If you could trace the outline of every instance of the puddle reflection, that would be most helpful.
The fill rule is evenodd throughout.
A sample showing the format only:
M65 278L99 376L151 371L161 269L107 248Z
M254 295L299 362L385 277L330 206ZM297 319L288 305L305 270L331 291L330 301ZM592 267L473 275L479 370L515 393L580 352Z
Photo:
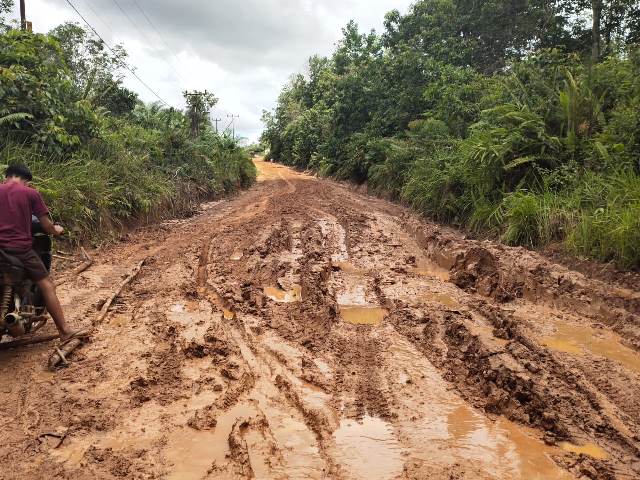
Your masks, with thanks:
M287 291L281 289L276 287L264 287L264 292L265 296L278 303L293 303L301 301L302 297L301 286L295 284L292 289Z

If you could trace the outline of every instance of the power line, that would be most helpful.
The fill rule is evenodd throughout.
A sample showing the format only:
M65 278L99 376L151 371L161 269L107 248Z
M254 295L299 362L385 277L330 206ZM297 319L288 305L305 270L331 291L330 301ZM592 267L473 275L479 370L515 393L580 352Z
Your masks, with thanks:
M100 16L92 6L89 0L83 0L84 3L98 20L99 20L101 24L105 26L108 31L112 34L115 39L116 35L115 33L111 28Z
M95 29L86 19L70 0L65 0L84 22L112 53L117 56L117 53L111 47L100 35ZM171 106L150 87L136 74L134 70L129 67L125 62L123 66L146 88L157 98L165 105L171 108Z
M132 0L135 5L140 12L146 20L156 33L163 43L176 62L178 66L181 66L181 62L174 53L164 38L162 34L139 4L137 0Z
M145 39L150 45L152 42L146 35L137 25L131 18L128 14L122 7L118 1L119 0L112 0L112 1L117 7L120 11L127 19L131 24Z
M122 7L118 1L119 0L112 0L113 2L121 12L144 39L147 41L148 45L153 45L154 42L150 39L147 35L129 15ZM172 65L169 61L162 57L160 57L174 72L180 81L184 84L187 82L181 76L177 69Z

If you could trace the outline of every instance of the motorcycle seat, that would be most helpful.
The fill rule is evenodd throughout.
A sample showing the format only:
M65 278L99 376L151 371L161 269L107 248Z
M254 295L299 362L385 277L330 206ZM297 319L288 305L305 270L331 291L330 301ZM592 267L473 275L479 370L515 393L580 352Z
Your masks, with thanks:
M17 283L22 282L26 274L24 266L20 259L9 253L4 249L0 249L0 274L2 274L0 281L8 281L12 283Z

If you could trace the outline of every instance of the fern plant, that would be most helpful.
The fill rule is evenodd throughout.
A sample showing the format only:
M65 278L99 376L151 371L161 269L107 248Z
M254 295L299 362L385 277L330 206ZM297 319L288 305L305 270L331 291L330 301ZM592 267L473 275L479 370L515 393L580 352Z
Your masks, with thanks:
M563 126L567 146L571 149L575 149L580 138L590 138L600 125L605 123L602 107L604 100L604 94L599 96L590 87L588 78L576 78L567 70L563 88L559 93L559 102L562 114Z
M3 126L13 124L17 129L19 126L19 122L32 119L33 117L31 114L23 112L14 113L10 114L0 117L0 127Z

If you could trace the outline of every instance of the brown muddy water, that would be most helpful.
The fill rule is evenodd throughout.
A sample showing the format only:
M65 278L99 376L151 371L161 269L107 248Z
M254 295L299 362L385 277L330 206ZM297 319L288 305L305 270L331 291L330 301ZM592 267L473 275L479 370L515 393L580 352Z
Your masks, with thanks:
M276 302L283 303L292 303L301 301L302 297L302 291L300 285L296 285L290 290L284 290L277 287L264 287L263 291L265 295L270 299Z
M379 325L387 314L386 310L382 308L372 306L344 305L340 305L340 315L345 322L358 325Z
M632 371L640 373L640 354L622 344L620 336L614 332L607 330L593 328L587 325L578 325L554 319L553 324L555 331L552 335L542 337L539 341L550 349L575 355L583 355L587 353L605 358L620 363Z

